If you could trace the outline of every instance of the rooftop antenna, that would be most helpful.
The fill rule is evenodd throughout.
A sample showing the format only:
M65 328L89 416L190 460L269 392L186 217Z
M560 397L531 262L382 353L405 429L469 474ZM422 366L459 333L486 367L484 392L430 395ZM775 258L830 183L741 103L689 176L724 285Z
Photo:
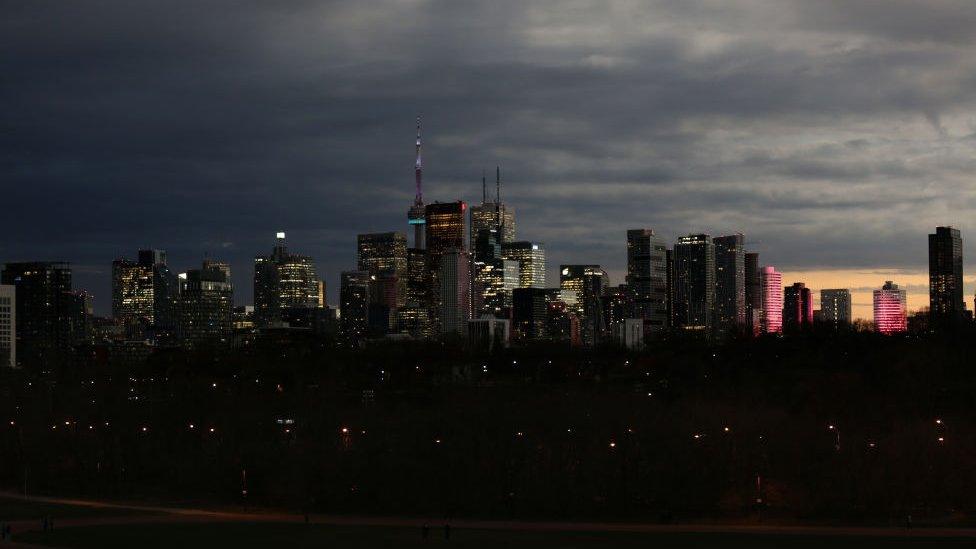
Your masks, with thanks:
M422 157L421 152L422 148L421 133L421 119L418 115L417 120L416 149L415 174L416 193L415 200L415 205L419 205L423 204L422 191Z
M482 203L483 204L487 203L486 192L486 177L485 170L483 170L482 181L483 198Z

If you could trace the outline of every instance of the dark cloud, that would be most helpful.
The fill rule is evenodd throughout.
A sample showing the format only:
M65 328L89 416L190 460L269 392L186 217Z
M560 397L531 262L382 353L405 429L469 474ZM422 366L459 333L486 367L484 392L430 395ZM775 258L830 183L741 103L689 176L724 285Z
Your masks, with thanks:
M807 268L924 268L926 232L938 224L954 224L967 231L976 195L972 190L974 117L976 7L967 2L698 0L549 2L416 0L406 2L298 1L65 2L0 0L0 186L6 203L0 259L65 259L74 261L79 285L94 290L101 311L109 304L107 272L112 258L145 246L168 248L176 268L187 268L208 254L232 261L241 301L249 300L252 256L269 248L273 231L287 229L292 246L316 257L327 282L336 287L339 271L354 266L355 233L405 228L405 210L412 196L413 116L423 113L426 139L426 193L430 200L478 199L481 171L502 164L507 200L517 208L520 236L546 241L553 270L559 263L602 262L618 275L624 262L623 235L628 227L651 226L669 237L692 231L743 231L767 261L799 270Z

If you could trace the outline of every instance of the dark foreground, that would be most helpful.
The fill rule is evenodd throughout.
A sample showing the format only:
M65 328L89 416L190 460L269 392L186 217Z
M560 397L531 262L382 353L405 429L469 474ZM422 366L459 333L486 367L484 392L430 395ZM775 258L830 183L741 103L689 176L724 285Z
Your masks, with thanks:
M449 543L454 547L573 548L604 547L745 548L822 547L828 544L836 548L910 547L914 548L971 546L976 538L975 529L827 527L818 526L730 525L664 525L633 523L497 521L453 520L448 531L443 521L412 518L312 515L246 510L174 508L55 498L22 499L10 494L0 500L0 521L14 525L14 541L21 547L42 546L68 548L205 548L230 546L235 548L294 547L366 548L381 547L422 547ZM52 529L44 530L45 519Z
M935 537L838 535L824 534L788 534L661 532L574 532L453 529L449 540L445 540L442 527L432 528L428 539L423 539L420 528L344 526L315 524L243 523L134 524L65 528L46 533L30 533L19 536L16 541L34 544L70 548L102 548L106 549L139 547L145 549L178 547L186 549L228 546L238 548L292 547L299 548L323 547L342 548L423 547L448 543L456 547L479 548L500 547L523 548L656 547L692 548L748 548L753 549L790 547L807 548L830 546L835 549L850 547L865 549L876 547L910 547L915 548L972 546L973 539Z

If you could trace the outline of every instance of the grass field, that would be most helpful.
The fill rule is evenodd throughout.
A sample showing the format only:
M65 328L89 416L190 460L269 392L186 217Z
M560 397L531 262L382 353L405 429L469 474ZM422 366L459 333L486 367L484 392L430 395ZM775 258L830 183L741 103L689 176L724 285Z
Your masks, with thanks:
M44 516L48 516L54 519L79 518L92 518L108 516L119 516L146 515L151 513L144 511L122 508L103 508L83 506L56 504L0 497L0 521L39 520Z
M222 547L241 549L276 547L305 548L364 548L450 546L466 548L499 548L572 549L595 548L693 548L710 549L741 548L745 549L818 548L845 549L899 548L972 547L973 539L932 538L774 535L742 534L615 533L605 532L554 532L483 530L453 530L449 541L445 541L442 528L431 528L429 540L422 539L420 528L362 527L269 523L191 523L187 524L133 524L66 528L46 533L27 533L15 537L16 541L67 548L129 549L136 546L142 549L171 548L188 549Z

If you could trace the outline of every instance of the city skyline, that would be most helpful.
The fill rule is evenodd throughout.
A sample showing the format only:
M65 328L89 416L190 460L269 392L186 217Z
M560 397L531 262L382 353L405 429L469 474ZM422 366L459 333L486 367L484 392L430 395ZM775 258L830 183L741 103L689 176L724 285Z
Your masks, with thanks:
M975 108L968 49L974 42L972 11L955 2L817 4L789 1L768 3L650 4L645 8L583 4L571 12L515 3L456 11L430 4L354 6L246 6L228 14L211 4L185 11L110 1L97 7L21 5L0 23L9 46L1 53L9 83L0 90L9 129L0 139L10 161L0 164L7 199L21 206L4 215L0 262L46 259L71 261L77 287L92 292L100 315L109 311L110 261L140 248L162 247L181 270L198 264L204 254L225 259L242 274L276 230L286 230L294 247L312 256L329 283L329 302L337 302L338 274L355 262L354 234L397 230L414 193L412 133L417 113L424 115L425 200L479 202L481 174L500 164L505 175L505 200L519 212L519 233L547 245L550 280L558 263L604 265L614 282L623 280L627 263L618 245L626 229L649 226L670 242L685 233L746 234L748 246L784 273L784 282L803 281L810 287L865 287L854 295L855 317L870 318L870 289L890 278L908 290L909 309L923 307L927 231L948 224L974 235L971 146ZM251 294L249 278L237 277L237 299ZM971 305L974 285L969 277L963 294ZM218 33L207 20L223 21Z

